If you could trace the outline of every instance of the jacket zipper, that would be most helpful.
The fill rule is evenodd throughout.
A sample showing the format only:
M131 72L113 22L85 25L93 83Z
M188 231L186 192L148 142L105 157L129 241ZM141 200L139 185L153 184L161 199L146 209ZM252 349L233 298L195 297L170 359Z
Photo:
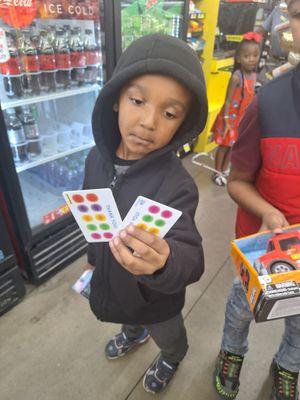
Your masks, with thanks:
M107 290L106 289L107 294L106 298L104 298L101 304L102 310L102 312L104 316L104 320L106 320L106 306L109 296L109 289L108 280L109 282L108 275L108 270L109 269L105 270L105 274L104 279ZM109 185L109 186L114 194L115 194L116 190L116 186L119 186L120 181L122 181L122 178L124 174L120 174L118 177L116 173L115 173L112 180ZM105 261L107 261L108 253L106 253L105 257L104 264L109 264ZM109 251L109 249L106 250Z

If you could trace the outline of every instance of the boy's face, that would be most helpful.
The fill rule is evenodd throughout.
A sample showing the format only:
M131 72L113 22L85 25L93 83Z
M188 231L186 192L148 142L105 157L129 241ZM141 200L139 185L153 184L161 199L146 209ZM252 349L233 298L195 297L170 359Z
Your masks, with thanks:
M190 92L173 78L160 75L149 75L151 74L138 77L132 80L122 91L120 95L118 108L119 114L119 128L121 136L121 142L117 151L117 155L121 158L134 160L143 158L147 154L163 147L169 143L185 119L188 113L191 101L191 96Z
M300 52L300 0L295 0L290 2L289 11L290 24L294 41L294 46L296 50Z

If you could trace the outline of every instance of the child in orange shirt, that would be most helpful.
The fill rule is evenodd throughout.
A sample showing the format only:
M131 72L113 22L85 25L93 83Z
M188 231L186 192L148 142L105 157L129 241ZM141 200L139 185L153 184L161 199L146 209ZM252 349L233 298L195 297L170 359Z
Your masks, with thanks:
M212 130L216 142L219 146L216 152L215 159L215 169L220 173L214 173L212 177L213 182L219 186L224 186L227 182L226 174L229 164L230 149L238 137L238 125L244 114L246 109L253 98L255 93L255 88L257 75L255 71L259 61L260 53L260 47L261 35L250 32L245 34L236 51L234 69L228 87L225 103L214 124Z

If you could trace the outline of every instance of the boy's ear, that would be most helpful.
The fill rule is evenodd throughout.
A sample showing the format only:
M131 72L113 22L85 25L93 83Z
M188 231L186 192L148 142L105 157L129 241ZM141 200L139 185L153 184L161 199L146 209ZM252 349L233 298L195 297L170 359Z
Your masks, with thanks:
M119 111L119 107L118 103L114 103L113 107L113 111L118 112Z

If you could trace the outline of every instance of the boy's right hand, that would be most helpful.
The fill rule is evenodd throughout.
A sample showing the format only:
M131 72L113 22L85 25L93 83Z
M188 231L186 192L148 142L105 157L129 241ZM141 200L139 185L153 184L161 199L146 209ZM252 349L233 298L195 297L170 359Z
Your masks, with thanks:
M280 211L276 210L276 211L269 212L264 215L262 219L262 224L259 231L270 230L273 232L271 233L277 234L282 232L282 228L289 226L289 224L285 217Z

